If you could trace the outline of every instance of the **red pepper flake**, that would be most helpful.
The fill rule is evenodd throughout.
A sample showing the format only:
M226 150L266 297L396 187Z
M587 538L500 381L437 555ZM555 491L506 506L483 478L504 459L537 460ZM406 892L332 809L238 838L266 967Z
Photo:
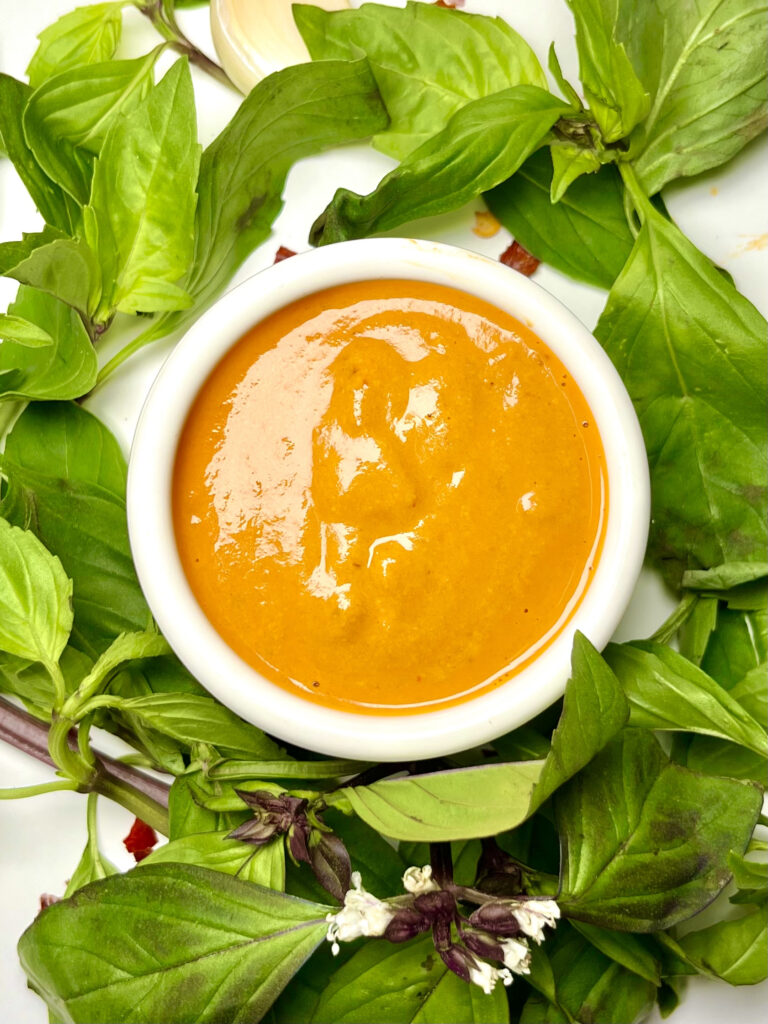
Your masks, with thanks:
M532 275L539 266L541 261L535 257L515 240L499 258L502 263L528 277Z
M41 911L60 901L60 897L48 893L40 894L39 901L40 911Z
M136 818L128 834L123 841L126 850L133 855L137 863L148 856L157 842L157 836L154 830L140 819Z
M281 245L276 252L273 264L276 264L296 255L296 252L286 247Z

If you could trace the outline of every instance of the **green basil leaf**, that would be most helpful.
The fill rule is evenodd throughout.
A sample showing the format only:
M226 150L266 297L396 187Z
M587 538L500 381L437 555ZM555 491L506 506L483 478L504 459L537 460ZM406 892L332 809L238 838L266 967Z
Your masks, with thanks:
M58 185L47 176L37 162L24 137L22 126L24 110L33 90L25 84L4 73L0 73L0 134L5 150L37 208L46 222L66 231L72 230L78 218L79 212L75 203Z
M606 658L620 680L630 704L630 725L637 727L662 730L679 730L700 733L735 742L762 756L768 756L768 735L764 727L751 716L731 694L680 654L664 645L647 642L620 645L610 644L606 651Z
M402 877L406 868L412 861L405 862L401 851L396 850L376 831L356 816L346 816L331 808L323 816L325 822L346 846L351 858L353 870L360 870L366 890L383 899L402 892ZM428 863L428 858L421 863Z
M760 724L764 723L768 717L768 664L764 662L746 674L743 678L730 692L730 696L735 700Z
M73 622L72 603L72 584L58 559L47 550L34 534L14 526L0 517L0 649L19 658L40 662L49 668L56 665L68 641Z
M762 562L739 562L735 561L705 570L690 570L684 573L682 582L684 587L690 589L716 593L727 591L744 584L760 580L768 575L768 563Z
M0 315L0 342L4 340L12 342L19 346L29 348L45 348L54 345L54 339L47 331L37 324L17 315L8 313Z
M160 317L145 337L148 342L195 320L227 283L248 255L268 237L272 223L282 207L281 194L287 173L295 161L330 148L366 138L386 126L388 119L366 60L332 61L286 68L256 84L224 130L203 153L197 187L198 199L195 220L194 261L181 286L194 298L194 306L183 312L170 313Z
M93 308L98 300L100 286L98 268L93 254L86 242L79 238L68 238L58 230L47 225L42 232L24 234L21 241L0 243L0 275L11 277L22 283L54 296L86 316Z
M192 301L176 283L188 269L192 260L195 189L200 153L196 138L196 118L191 79L187 60L179 60L133 111L116 121L106 139L96 163L89 206L85 218L86 234L98 256L102 271L103 289L96 320L107 320L115 310L129 313L182 308Z
M431 935L397 946L382 941L365 943L331 978L322 992L310 1020L319 1024L329 1021L339 1024L454 1024L506 1024L509 1020L505 991L499 983L492 994L486 995L476 986L466 983L446 968L435 951Z
M30 347L22 342L7 340L0 345L0 373L8 374L0 383L0 395L39 400L53 399L62 400L77 398L90 391L96 382L97 360L93 346L80 317L72 308L49 294L21 285L15 302L8 308L13 318L28 326L27 330L49 339L46 347Z
M280 891L285 888L285 864L284 845L281 837L258 848L239 841L227 839L228 830L188 835L173 840L157 848L141 862L140 868L162 863L177 863L190 864L236 876L242 880Z
M765 405L766 401L765 321L755 309L674 226L647 203L643 225L627 265L616 282L595 331L621 375L638 413L648 451L652 485L652 520L649 554L673 582L679 582L683 571L721 565L726 562L764 562L767 538Z
M567 192L556 204L551 201L553 178L552 158L547 147L530 156L516 174L484 196L490 210L524 247L539 259L575 279L604 288L610 288L622 269L631 252L634 240L626 220L623 203L623 190L617 169L610 165L603 166L598 173L582 177L572 183Z
M157 657L169 654L170 649L166 640L157 631L140 631L120 634L98 658L89 673L82 681L82 689L92 695L105 686L109 678L124 662Z
M211 871L189 865L175 864L141 868L97 882L43 912L21 938L18 951L31 985L62 1018L75 1022L142 1019L174 1024L195 1020L203 1024L234 1024L238 1021L259 1020L293 974L325 936L327 907L308 903Z
M123 1L76 8L47 27L38 36L39 44L27 69L27 74L31 87L36 88L52 76L77 67L110 60L113 56L121 35Z
M703 736L693 736L685 754L685 765L692 770L712 775L720 775L736 779L753 780L764 787L768 768L765 758L735 744L715 738Z
M744 850L760 813L761 793L756 786L729 779L699 775L670 762L651 733L627 729L558 793L555 803L558 828L563 846L559 903L565 916L621 931L656 931L688 918L706 906L731 878L726 859L731 850Z
M628 0L619 0L625 11L624 39L635 69L653 98L649 115L632 136L630 152L643 186L651 195L675 178L697 174L726 162L766 127L766 42L764 28L767 10L764 0L748 4L741 0L701 0L695 4L682 4L675 0L657 0L652 4L638 4ZM658 36L663 25L663 46Z
M730 853L728 860L728 864L733 876L733 880L737 888L738 892L729 898L731 903L753 903L759 905L768 902L768 862L747 861L745 857Z
M455 112L469 101L496 93L515 85L534 85L546 90L547 81L532 49L504 20L411 2L403 9L370 4L355 10L330 13L310 5L297 4L293 8L295 22L314 60L350 59L362 52L367 56L391 121L388 130L374 137L373 146L400 161L446 125Z
M338 780L345 776L352 776L371 766L368 762L337 760L299 761L288 760L272 761L263 761L223 760L208 768L208 777L213 780L231 781L244 780L257 777L261 779L275 778L282 780Z
M52 711L56 698L55 688L49 672L38 662L33 662L0 652L0 690L19 697L31 714L44 721L50 721ZM91 668L91 659L70 645L66 645L58 663L65 681L65 693L71 694Z
M123 61L109 61L71 69L48 80L30 96L24 114L24 131L26 139L37 161L46 174L57 183L83 207L88 203L93 172L93 156L99 154L110 127L124 114L130 113L152 89L154 64L164 47L160 46L141 58Z
M442 131L425 142L383 179L372 193L362 197L345 189L338 189L330 204L313 226L309 241L318 245L364 236L394 228L408 221L455 209L509 177L541 142L560 115L568 110L562 102L537 86L520 85L468 103L456 112Z
M600 128L605 142L614 142L629 135L633 128L645 118L650 108L650 98L631 63L624 46L617 38L617 23L627 0L568 0L576 22L576 37L580 66L580 76L584 89L585 97ZM659 48L657 38L653 44L658 52Z
M572 183L583 175L597 172L601 169L602 164L595 150L578 146L572 143L555 143L550 148L553 166L553 172L550 193L551 202L556 203L560 201Z
M117 870L111 862L104 857L98 846L97 825L97 806L98 798L95 793L89 793L87 804L87 842L80 860L66 887L65 896L69 897L77 891L90 883L116 874Z
M246 820L250 813L244 808L241 812L233 813L218 812L205 808L197 802L193 788L190 784L189 776L182 775L173 780L169 794L169 838L173 840L203 832L230 831Z
M728 690L732 689L748 672L768 659L768 614L764 612L740 612L721 606L718 612L716 627L711 636L701 663L704 670Z
M551 962L556 985L557 1005L552 1005L546 996L532 995L525 1004L520 1019L521 1024L554 1024L558 1022L589 1021L595 1024L615 1024L619 1021L628 1024L637 1024L646 1019L655 1001L656 985L606 956L565 922L561 922L555 933L546 943L546 952Z
M612 931L574 920L570 924L578 932L592 945L610 959L657 986L661 984L661 965L652 945L645 937L627 932Z
M0 507L0 513L17 525L30 526L47 547L60 558L65 570L74 582L75 623L71 642L93 658L121 633L146 629L151 619L135 574L128 541L125 513L125 464L114 438L100 421L77 405L60 403L33 403L23 413L8 436L0 466L9 483Z
M717 626L718 602L716 598L701 596L697 600L689 617L678 630L678 640L680 652L690 661L696 665L700 665L708 647L711 636Z
M701 930L687 933L684 937L675 941L668 936L661 936L662 940L674 953L701 973L722 979L733 985L756 984L766 979L768 956L768 907L761 906L734 920L721 921Z
M263 757L267 759L277 759L281 753L280 747L268 738L257 728L246 723L212 698L182 693L158 693L150 696L125 699L123 707L125 711L138 715L154 728L163 733L187 744L204 743L214 746L226 757Z

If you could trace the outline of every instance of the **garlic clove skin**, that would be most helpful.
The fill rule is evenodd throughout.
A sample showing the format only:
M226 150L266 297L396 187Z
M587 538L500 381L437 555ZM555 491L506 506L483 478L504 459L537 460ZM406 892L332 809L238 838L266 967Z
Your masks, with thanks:
M284 67L309 60L309 53L294 23L291 9L294 0L211 0L210 8L211 28L214 45L224 70L237 88L247 94L257 82L271 73ZM347 9L351 6L350 0L302 0L327 10Z

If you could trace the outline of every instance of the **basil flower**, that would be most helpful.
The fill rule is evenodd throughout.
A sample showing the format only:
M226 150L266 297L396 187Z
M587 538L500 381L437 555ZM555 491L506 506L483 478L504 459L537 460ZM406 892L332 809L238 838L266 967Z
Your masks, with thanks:
M339 955L339 942L349 942L361 937L377 937L383 935L394 915L393 908L366 891L362 886L360 872L353 872L351 876L352 887L345 894L343 907L337 914L327 914L326 919L329 925L326 937L327 941L332 942L332 955Z
M533 939L538 945L544 940L544 930L545 926L554 927L560 916L560 911L556 901L549 899L529 899L519 905L513 912L522 933Z
M469 981L481 987L484 993L491 994L498 980L502 982L505 987L511 985L513 980L511 972L506 968L497 969L484 960L475 960L475 964L469 967Z
M402 884L406 891L414 895L418 895L429 892L436 891L440 888L432 877L432 869L430 865L426 865L420 868L415 866L408 867L402 878Z
M531 957L530 950L526 942L522 940L514 938L505 938L500 940L500 945L502 949L502 958L506 968L513 972L521 974L530 974L530 961Z

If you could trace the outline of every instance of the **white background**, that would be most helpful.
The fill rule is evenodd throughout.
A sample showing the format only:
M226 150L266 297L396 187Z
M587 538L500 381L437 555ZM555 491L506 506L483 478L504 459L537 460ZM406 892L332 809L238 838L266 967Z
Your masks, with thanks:
M15 952L16 940L36 915L40 893L61 893L79 858L85 839L85 798L74 794L61 793L0 804L0 1024L45 1024L48 1015L41 1001L27 989ZM725 169L664 190L670 212L690 238L710 257L731 272L738 286L764 313L768 312L768 203L767 146L765 138L751 145ZM353 146L301 162L289 175L284 207L270 239L240 268L238 281L271 264L278 245L302 251L311 223L341 185L366 193L393 164L365 146ZM467 0L465 10L502 15L530 42L545 67L549 43L554 40L566 77L578 81L572 19L563 0ZM136 357L87 403L115 432L127 452L142 398L175 339L168 339ZM768 985L735 989L721 983L696 978L674 1020L678 1024L758 1024L768 1003ZM38 32L72 7L93 0L0 0L0 70L22 79ZM409 233L458 244L497 258L510 242L504 230L491 239L480 239L470 231L478 201L462 211L409 226ZM645 572L618 633L620 640L647 635L663 620L674 603L655 577ZM34 207L7 160L0 160L0 240L10 240L41 225ZM232 91L195 72L201 143L208 144L235 111L239 99ZM574 282L544 265L534 279L566 303L592 329L606 299L602 290ZM102 800L99 812L102 846L109 857L123 869L133 863L120 844L133 819L120 808ZM0 746L0 783L3 787L49 781L49 769L5 746ZM158 41L151 27L132 7L124 13L124 33L118 56L130 58L146 51ZM191 38L212 53L206 8L181 12L179 20ZM14 297L15 283L0 278L0 311ZM118 338L103 350L109 355L122 345ZM112 739L101 744L115 750Z

